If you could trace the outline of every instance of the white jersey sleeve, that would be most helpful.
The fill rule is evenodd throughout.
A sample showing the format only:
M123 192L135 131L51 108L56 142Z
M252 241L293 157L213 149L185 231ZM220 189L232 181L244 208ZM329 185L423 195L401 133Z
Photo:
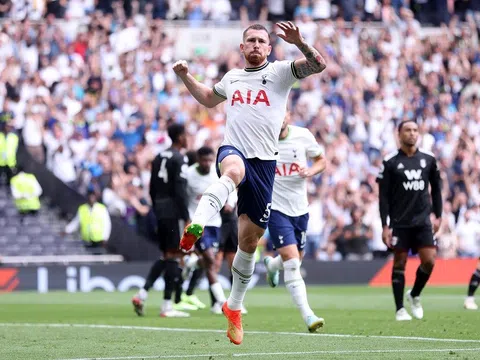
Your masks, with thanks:
M276 61L274 64L275 68L278 72L279 76L282 80L283 85L287 87L292 87L295 82L299 79L296 73L294 66L294 61Z
M221 80L221 81L213 85L213 92L218 96L224 99L227 99L227 96L225 92L225 82L226 76L224 76Z
M295 126L289 125L289 132L286 138L279 141L279 158L277 162L272 199L272 209L289 216L296 217L308 213L307 180L300 176L300 169L307 166L308 159L316 157L322 154L322 149L308 129Z
M311 159L319 156L324 155L324 149L317 142L313 134L309 131L305 132L306 136L306 142L307 140L306 147L307 157Z

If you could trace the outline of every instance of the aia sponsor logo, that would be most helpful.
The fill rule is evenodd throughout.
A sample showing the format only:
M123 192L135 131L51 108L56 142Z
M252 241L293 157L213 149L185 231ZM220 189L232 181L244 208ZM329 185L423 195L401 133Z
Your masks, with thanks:
M275 175L278 176L290 176L294 175L299 174L300 169L300 165L299 165L295 163L287 164L283 163L285 164L278 164L275 171Z
M234 106L238 102L239 104L256 105L262 103L266 105L266 106L270 106L269 97L268 99L267 93L263 90L259 90L256 95L252 90L247 90L246 94L242 94L239 89L234 91L231 102L231 106Z
M11 292L17 288L20 282L17 276L18 272L18 270L13 268L7 268L3 269L0 269L0 292Z

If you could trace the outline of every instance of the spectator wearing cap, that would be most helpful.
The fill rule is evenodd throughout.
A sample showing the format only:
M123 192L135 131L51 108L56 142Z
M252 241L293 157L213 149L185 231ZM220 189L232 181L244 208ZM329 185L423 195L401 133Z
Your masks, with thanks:
M17 164L17 154L19 142L19 137L14 131L12 122L3 120L6 118L11 119L13 114L3 114L2 119L4 122L0 124L0 178L6 175L7 184L10 184L10 181L15 171Z
M93 253L102 253L100 249L104 248L111 235L111 220L106 206L98 202L98 198L96 193L91 187L87 193L87 202L81 205L78 209L76 216L72 219L70 223L66 225L64 232L70 234L80 229L80 234L86 248L94 250Z

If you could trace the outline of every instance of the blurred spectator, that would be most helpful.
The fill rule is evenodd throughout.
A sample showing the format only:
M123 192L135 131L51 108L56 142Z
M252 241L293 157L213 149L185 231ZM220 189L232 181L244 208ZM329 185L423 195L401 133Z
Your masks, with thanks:
M323 253L330 254L336 251L344 258L346 254L344 231L344 221L342 217L338 217L336 220L335 225L331 226L329 230L330 230L328 237L327 243L322 247Z
M155 240L156 217L145 195L143 187L139 178L137 177L132 180L125 188L125 191L120 194L122 199L125 201L125 211L122 217L126 223L135 229L139 233L150 239Z
M435 235L437 240L438 249L438 253L439 257L446 258L453 258L457 256L457 249L458 239L456 230L455 217L452 211L452 207L451 203L447 201L443 207L442 223L439 230Z
M90 189L87 194L87 203L80 206L75 216L66 226L64 231L66 234L70 234L78 230L80 230L81 237L84 242L85 247L92 250L93 253L98 254L102 254L111 233L111 220L106 206L98 202L96 192L92 189Z
M19 139L18 135L14 132L14 128L10 119L8 122L4 122L0 123L0 179L6 176L6 184L10 184L11 179L16 171L17 163L17 152L19 143ZM9 118L12 116L3 114L2 118L6 116Z
M472 210L467 210L464 214L464 218L458 223L456 231L459 238L457 252L459 257L478 257L480 254L480 222L475 218Z
M40 199L39 198L42 193L42 189L34 174L26 173L20 166L15 170L15 174L11 179L10 187L11 187L12 196L15 202L15 205L20 215L20 218L22 223L27 215L36 215L41 207Z
M314 192L309 191L308 195L309 207L309 220L306 236L305 252L304 256L307 258L311 258L316 259L321 246L326 242L323 241L324 221L323 208L321 199L317 196L316 191Z
M343 236L345 243L346 260L369 260L373 257L369 249L369 243L373 236L372 229L363 223L363 211L358 208L354 208L351 215L352 219L352 224L348 225L344 228L344 232Z

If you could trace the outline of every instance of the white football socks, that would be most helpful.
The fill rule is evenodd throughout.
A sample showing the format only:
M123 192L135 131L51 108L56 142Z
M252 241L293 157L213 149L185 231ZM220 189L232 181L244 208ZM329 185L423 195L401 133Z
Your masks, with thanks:
M306 287L300 271L300 261L297 257L286 261L283 263L284 271L284 278L285 284L291 295L292 299L294 303L300 311L305 322L307 317L314 314L308 303L307 296Z
M233 282L230 295L227 301L228 309L235 310L241 310L246 291L255 267L255 254L247 253L238 248L232 264L232 268Z
M217 302L221 303L223 304L226 300L226 298L222 287L220 283L218 282L217 282L209 286Z
M230 193L231 193L235 190L236 186L233 180L227 176L224 175L215 183L209 186L202 196L200 200L192 220L192 223L201 225L202 227L222 209L226 202Z
M143 288L141 288L138 293L139 294L137 294L139 298L143 301L146 301L148 296L148 292Z

